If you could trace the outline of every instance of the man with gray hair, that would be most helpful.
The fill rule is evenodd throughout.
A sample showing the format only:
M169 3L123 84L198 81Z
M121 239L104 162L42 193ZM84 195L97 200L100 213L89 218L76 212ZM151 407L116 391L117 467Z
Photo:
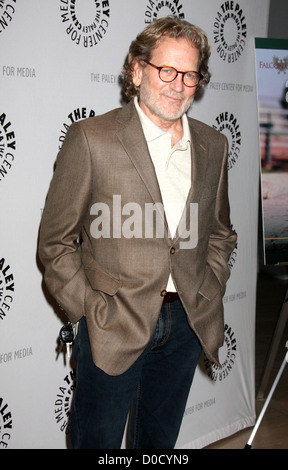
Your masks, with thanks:
M230 273L227 262L236 242L236 234L231 230L228 194L227 156L228 146L226 137L210 127L186 115L197 92L209 82L208 60L210 55L210 47L206 36L200 28L174 17L156 19L132 42L123 69L123 89L129 103L122 108L72 124L57 158L56 167L48 194L40 228L39 255L45 269L44 277L48 288L72 323L80 323L74 347L74 355L77 365L77 382L70 424L70 435L73 448L120 449L130 406L129 435L129 449L171 449L175 446L196 367L202 350L211 361L219 363L218 352L224 340L223 296Z

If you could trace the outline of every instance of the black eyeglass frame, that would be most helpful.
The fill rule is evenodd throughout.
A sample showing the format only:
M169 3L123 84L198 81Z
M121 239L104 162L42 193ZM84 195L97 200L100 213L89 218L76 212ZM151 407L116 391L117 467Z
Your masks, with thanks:
M187 72L179 71L171 66L164 65L162 66L157 66L146 60L143 60L145 63L150 65L156 69L158 70L159 79L163 82L166 83L172 83L177 77L179 73L182 74L182 81L184 85L190 88L193 88L198 86L200 82L204 77L203 76L200 72L192 71L185 71ZM163 68L167 68L175 70L176 74L176 76L171 80L163 80L160 75L161 71ZM186 83L184 81L184 75L188 73L193 73L197 75L198 75L199 79L197 83L194 85L186 85Z

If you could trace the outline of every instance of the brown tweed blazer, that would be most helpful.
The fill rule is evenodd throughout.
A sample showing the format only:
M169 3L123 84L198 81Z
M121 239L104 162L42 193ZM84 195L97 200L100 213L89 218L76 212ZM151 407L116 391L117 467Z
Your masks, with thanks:
M227 263L229 256L235 245L237 235L230 228L227 176L227 140L222 134L199 121L189 118L192 148L191 153L191 186L186 205L186 225L182 224L173 240L169 235L165 214L161 211L162 201L157 179L134 103L131 101L128 105L99 116L80 121L71 125L62 148L58 156L41 223L39 239L39 256L45 268L44 278L48 289L65 311L72 322L77 322L82 316L86 316L94 363L110 375L119 375L131 366L142 352L154 331L168 278L171 273L191 326L198 336L208 359L218 362L218 349L223 344L224 328L222 299L230 272ZM142 223L142 235L128 236L124 229L136 206L144 215L146 206L153 206L163 229L163 237L151 232L145 234L145 222ZM198 204L198 241L189 248L185 228L190 226L190 203ZM120 211L125 207L131 209L129 217ZM103 237L98 236L101 228Z

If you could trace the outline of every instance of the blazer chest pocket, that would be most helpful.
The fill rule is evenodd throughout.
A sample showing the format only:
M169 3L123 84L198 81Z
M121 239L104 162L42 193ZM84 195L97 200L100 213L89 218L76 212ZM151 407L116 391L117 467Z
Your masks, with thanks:
M121 284L119 280L113 277L104 271L98 269L94 267L89 266L84 268L85 273L88 280L93 290L98 290L111 296L115 295L118 291L121 286Z

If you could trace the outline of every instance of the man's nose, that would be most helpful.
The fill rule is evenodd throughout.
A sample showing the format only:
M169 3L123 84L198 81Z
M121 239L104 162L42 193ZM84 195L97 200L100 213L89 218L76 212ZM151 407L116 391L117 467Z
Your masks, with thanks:
M183 91L184 87L183 79L183 75L180 73L178 73L177 77L169 84L172 85L172 88L177 91Z

